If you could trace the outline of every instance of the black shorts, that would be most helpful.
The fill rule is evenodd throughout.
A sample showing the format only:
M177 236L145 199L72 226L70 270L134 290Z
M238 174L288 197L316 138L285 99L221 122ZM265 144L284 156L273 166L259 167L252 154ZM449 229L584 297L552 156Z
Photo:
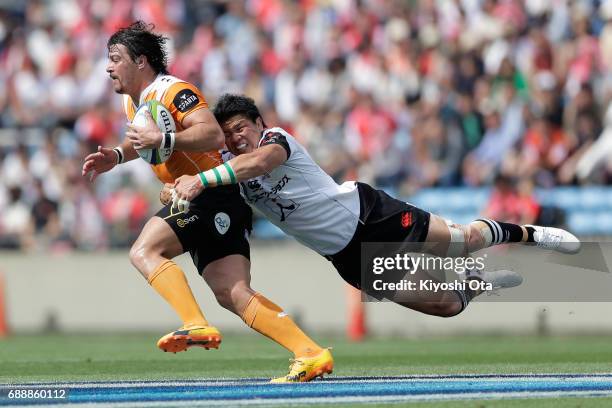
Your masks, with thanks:
M248 238L252 228L252 212L241 196L238 184L206 189L191 202L188 213L184 213L171 208L171 204L161 209L156 215L166 221L176 234L185 252L189 251L196 267L200 275L209 263L229 255L238 254L250 259L250 249Z
M363 259L361 251L363 243L414 243L418 246L426 240L430 219L430 213L390 196L383 191L374 189L369 185L357 182L360 200L360 221L354 234L348 245L338 253L327 257L333 264L343 279L357 289L362 290L362 269ZM365 292L379 299L380 293L371 293L367 291Z

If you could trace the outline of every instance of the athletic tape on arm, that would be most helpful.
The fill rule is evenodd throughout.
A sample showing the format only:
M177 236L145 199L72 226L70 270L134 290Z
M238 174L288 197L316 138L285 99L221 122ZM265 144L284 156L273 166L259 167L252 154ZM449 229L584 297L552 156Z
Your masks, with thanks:
M456 257L460 256L465 255L465 233L462 229L455 227L453 222L449 220L445 220L450 232L450 240L448 249L447 256Z

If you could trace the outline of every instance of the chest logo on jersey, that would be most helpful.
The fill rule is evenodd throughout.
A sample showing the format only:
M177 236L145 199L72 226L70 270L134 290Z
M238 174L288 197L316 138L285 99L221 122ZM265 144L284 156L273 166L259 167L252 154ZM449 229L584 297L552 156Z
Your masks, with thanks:
M274 197L276 198L271 198L264 201L264 205L272 212L279 216L281 222L284 222L292 213L298 209L300 205L294 201L289 199L283 199L279 197Z
M277 184L268 191L266 192L261 184L258 180L250 180L246 183L248 188L252 194L247 193L247 200L251 203L255 203L262 199L275 198L288 183L292 179L285 174L278 182Z
M215 215L214 220L215 226L218 232L222 235L224 235L228 230L230 226L231 221L229 216L225 213L224 212L220 212Z
M190 89L184 89L178 93L173 100L174 106L181 112L186 112L197 105L199 103L199 99L197 95Z
M258 180L250 180L246 182L249 189L256 191L262 188L262 187Z

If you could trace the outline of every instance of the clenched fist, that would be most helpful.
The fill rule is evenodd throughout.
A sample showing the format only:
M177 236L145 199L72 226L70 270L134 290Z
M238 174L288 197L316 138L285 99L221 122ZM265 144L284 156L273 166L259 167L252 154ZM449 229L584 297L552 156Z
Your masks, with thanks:
M165 183L161 191L160 192L160 201L164 206L169 204L172 202L173 194L173 184L169 183Z
M198 175L185 175L181 176L175 180L174 189L177 196L180 199L188 201L192 201L196 197L203 191L204 187Z

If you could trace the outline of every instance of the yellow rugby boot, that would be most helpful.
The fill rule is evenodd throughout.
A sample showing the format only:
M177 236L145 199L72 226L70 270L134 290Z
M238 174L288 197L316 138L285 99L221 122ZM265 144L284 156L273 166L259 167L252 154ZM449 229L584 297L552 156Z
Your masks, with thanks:
M190 347L196 346L205 348L206 349L218 349L222 339L222 335L215 327L209 326L201 326L199 327L189 327L191 328L181 327L176 331L169 333L158 340L157 345L159 348L165 352L175 352L185 351Z
M290 360L289 372L286 376L272 379L270 383L288 383L307 382L317 377L323 377L324 374L332 374L334 363L333 358L329 349L325 349L320 353L313 357L302 357Z

